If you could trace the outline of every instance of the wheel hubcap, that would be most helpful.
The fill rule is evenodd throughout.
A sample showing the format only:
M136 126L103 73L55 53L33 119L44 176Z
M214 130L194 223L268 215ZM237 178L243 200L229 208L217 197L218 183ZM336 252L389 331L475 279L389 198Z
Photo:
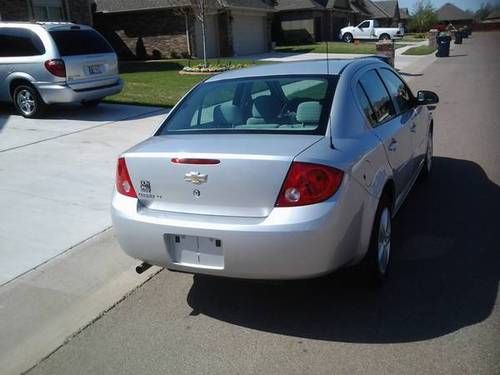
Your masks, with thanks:
M428 145L427 150L426 161L427 171L430 172L432 165L433 148L432 135L429 135Z
M16 97L17 104L19 108L23 113L23 114L28 115L32 114L34 111L36 106L34 98L32 94L29 90L23 89L17 94L17 99Z
M378 238L378 265L379 271L382 275L386 273L389 261L390 256L391 244L391 220L390 211L386 206L381 214L379 227Z

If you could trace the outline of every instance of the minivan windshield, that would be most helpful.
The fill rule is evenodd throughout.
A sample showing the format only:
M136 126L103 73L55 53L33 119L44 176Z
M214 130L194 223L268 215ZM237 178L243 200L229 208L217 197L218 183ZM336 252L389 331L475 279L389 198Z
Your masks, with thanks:
M187 133L271 133L303 134L325 134L331 104L338 76L317 76L313 75L295 76L283 76L261 77L238 79L232 79L203 83L196 88L182 101L168 118L159 130L156 135Z
M88 55L92 54L109 53L114 52L110 45L108 43L100 34L93 30L81 30L64 30L50 31L50 34L55 42L61 56Z

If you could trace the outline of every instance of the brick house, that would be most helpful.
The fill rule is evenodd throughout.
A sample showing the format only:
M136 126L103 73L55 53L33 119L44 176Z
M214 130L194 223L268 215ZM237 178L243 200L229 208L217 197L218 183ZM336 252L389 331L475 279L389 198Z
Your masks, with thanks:
M366 2L368 9L371 14L370 18L378 21L379 26L384 27L397 27L400 22L400 12L399 5L397 0L379 1L371 1L367 0Z
M94 26L108 39L122 59L166 58L171 57L194 56L203 57L201 24L194 15L195 8L191 0L94 0ZM241 56L269 51L271 46L271 22L274 9L271 2L267 0L208 0L207 14L205 24L207 57Z
M439 24L445 26L452 24L456 27L464 26L466 25L470 27L473 22L473 15L472 15L451 3L447 3L437 10L437 15Z
M273 30L273 38L278 44L285 43L307 43L315 41L336 40L342 27L359 22L370 15L364 0L278 0L276 7L277 13L274 21Z
M89 0L0 0L0 21L71 21L83 24L92 24L91 4Z

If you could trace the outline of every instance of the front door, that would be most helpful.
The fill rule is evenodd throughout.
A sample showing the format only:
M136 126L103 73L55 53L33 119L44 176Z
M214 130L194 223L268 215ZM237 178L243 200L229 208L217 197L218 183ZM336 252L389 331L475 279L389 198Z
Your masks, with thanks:
M370 37L371 32L370 23L369 21L365 21L358 25L358 29L356 33L355 38L360 39L369 39Z

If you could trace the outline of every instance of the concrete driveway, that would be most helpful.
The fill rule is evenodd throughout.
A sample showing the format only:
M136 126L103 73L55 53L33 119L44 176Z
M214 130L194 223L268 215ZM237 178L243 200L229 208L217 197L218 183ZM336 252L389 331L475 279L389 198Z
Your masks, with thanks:
M110 227L109 204L114 178L116 157L123 151L137 142L151 135L165 116L166 110L158 108L103 104L96 108L88 109L80 107L56 107L49 112L44 119L31 120L15 115L10 107L0 107L0 285L32 269L92 236Z
M498 33L475 33L447 59L439 59L410 83L413 87L434 90L441 96L441 102L436 112L434 172L429 182L417 185L400 211L395 226L395 255L390 282L381 290L368 289L356 272L343 272L330 279L294 282L280 285L198 277L163 271L33 369L29 375L84 374L479 374L500 374L500 316L499 293L500 247L498 214L500 210L500 108L498 104L500 81L500 61L497 56L500 37Z

